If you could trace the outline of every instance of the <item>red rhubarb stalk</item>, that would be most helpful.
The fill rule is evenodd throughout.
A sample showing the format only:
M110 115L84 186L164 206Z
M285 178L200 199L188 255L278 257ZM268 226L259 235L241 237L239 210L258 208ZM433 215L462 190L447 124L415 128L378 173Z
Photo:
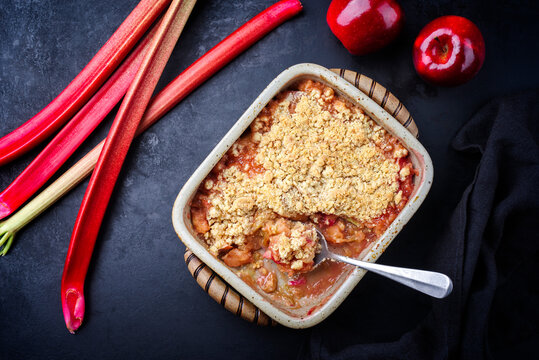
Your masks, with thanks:
M301 11L302 6L299 0L282 0L268 8L254 17L223 40L195 62L168 85L154 98L145 115L142 123L143 131L166 113L190 93L228 63L263 37L272 30ZM152 119L145 128L146 119Z
M61 284L61 294L64 317L68 330L73 333L79 328L83 319L85 306L83 290L84 282L91 257L100 226L116 181L137 128L144 113L163 70L192 10L196 0L173 0L162 21L154 37L138 71L124 98L108 135L85 194L75 224L68 251Z
M123 97L133 80L155 31L147 35L132 53L99 90L53 139L27 167L0 195L0 219L9 215L30 198L63 164L89 135L102 121Z
M259 39L288 19L301 11L301 4L296 0L283 0L258 15L233 33L200 58L176 78L157 95L152 100L135 134L140 135L158 120L190 92L182 89L189 89L193 90L203 83L206 79L218 71L235 57L255 43ZM87 177L93 170L97 162L105 141L103 140L73 166L21 209L8 219L0 224L0 255L6 255L16 233ZM204 74L199 70L204 69Z
M51 135L57 130L83 106L118 66L142 36L170 2L170 0L142 0L111 37L86 66L64 90L50 103L42 110L18 128L0 139L0 165L5 164L21 155L32 148Z

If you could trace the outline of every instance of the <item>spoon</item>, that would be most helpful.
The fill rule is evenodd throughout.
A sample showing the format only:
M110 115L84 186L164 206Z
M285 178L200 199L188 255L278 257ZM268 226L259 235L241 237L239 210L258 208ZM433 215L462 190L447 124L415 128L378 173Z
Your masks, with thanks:
M453 287L451 279L447 276L443 274L435 272L413 269L390 266L362 261L336 254L330 251L328 247L327 242L323 234L317 229L316 229L321 247L321 252L316 255L314 259L314 265L315 267L326 260L331 259L347 263L378 274L421 292L436 298L443 298L447 296L451 293Z

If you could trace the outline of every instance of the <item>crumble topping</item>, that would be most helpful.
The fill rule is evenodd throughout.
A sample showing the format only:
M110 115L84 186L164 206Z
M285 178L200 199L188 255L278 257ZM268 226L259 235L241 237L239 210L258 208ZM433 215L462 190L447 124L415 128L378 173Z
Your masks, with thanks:
M398 179L410 175L410 168L399 169L398 159L407 156L407 150L397 142L384 141L391 136L358 108L342 100L328 86L322 91L309 80L301 84L298 91L290 91L286 97L274 101L267 106L271 111L261 113L252 124L248 140L255 144L253 161L234 165L224 169L215 180L207 179L203 185L207 190L211 189L208 199L210 207L207 213L209 228L204 234L212 253L217 254L220 249L231 245L240 246L245 244L246 237L258 231L268 222L279 216L298 219L319 213L332 214L360 222L367 222L383 214L386 209L399 203L402 199ZM290 247L282 248L282 258L288 258L299 240L293 237L278 242ZM233 156L238 156L247 146L240 140L233 145L229 152ZM260 171L249 171L255 165Z

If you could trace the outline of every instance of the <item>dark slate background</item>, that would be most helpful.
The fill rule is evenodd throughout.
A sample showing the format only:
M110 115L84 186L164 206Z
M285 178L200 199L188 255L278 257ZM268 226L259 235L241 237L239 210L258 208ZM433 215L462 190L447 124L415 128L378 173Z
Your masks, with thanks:
M431 246L440 235L463 190L473 175L472 160L456 154L449 146L454 134L480 106L492 97L538 86L536 22L538 7L535 1L400 1L408 19L400 40L378 53L361 57L351 56L332 35L324 20L329 1L304 0L304 13L278 28L198 89L133 144L112 199L94 253L86 285L87 312L83 326L74 337L65 329L60 302L60 279L73 225L86 185L78 187L20 232L10 254L0 260L0 359L86 358L91 359L148 358L294 358L312 330L293 330L282 327L259 328L228 313L206 295L191 278L183 261L184 247L173 232L170 216L173 200L185 181L261 90L287 66L310 61L328 67L344 67L364 73L389 88L408 106L420 128L420 139L433 157L436 178L425 204L382 257L382 263L425 268ZM134 7L137 0L55 0L1 0L0 13L0 136L14 129L52 100L78 73ZM485 35L487 55L483 69L471 83L452 89L432 87L421 81L414 72L411 56L412 41L427 21L446 14L464 15L474 21ZM365 331L356 335L359 342L393 341L417 324L431 307L431 299L369 273L340 308L319 327L336 328L344 326L351 312L361 312ZM163 75L159 88L237 27L275 1L199 1ZM0 186L4 189L37 153L38 149L0 169ZM105 136L112 117L83 145L63 171Z

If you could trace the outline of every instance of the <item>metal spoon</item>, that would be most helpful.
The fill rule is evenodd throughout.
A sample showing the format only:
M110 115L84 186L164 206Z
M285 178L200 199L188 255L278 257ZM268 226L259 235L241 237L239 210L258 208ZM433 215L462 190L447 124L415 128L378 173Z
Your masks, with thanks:
M357 266L363 269L368 270L395 281L426 294L438 298L443 298L447 296L451 293L453 287L451 279L447 276L443 274L435 272L413 269L390 266L366 262L333 253L329 249L324 235L317 229L319 240L321 247L321 252L316 255L314 261L314 267L328 259L331 259Z

